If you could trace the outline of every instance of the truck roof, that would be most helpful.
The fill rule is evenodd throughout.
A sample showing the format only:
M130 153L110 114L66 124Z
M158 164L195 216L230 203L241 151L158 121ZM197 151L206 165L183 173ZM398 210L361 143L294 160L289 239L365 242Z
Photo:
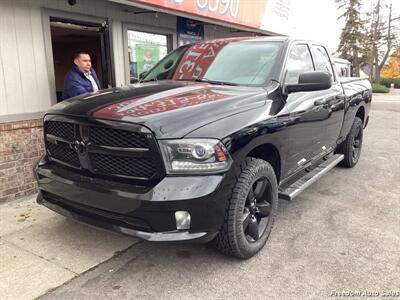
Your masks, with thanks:
M351 64L351 62L345 59L340 58L336 57L334 57L334 62L336 63Z
M293 37L285 36L245 36L241 37L236 37L222 38L204 41L201 41L193 43L194 44L207 42L205 43L220 42L226 41L224 42L233 41L241 41L252 42L269 41L286 42L290 43L291 42L302 41L300 42L314 43L326 46L324 44L324 43L312 40L302 39Z

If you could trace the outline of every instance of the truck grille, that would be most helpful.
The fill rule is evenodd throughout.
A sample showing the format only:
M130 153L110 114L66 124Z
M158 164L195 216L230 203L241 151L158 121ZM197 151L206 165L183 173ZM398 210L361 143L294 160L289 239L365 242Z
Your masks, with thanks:
M149 148L148 139L144 135L134 132L127 131L110 128L100 127L91 127L90 130L90 138L93 143L101 145L112 146L116 147L139 148Z
M72 123L68 123L56 121L46 121L44 125L44 129L47 134L50 134L64 139L69 141L73 141L75 137L75 125Z
M132 158L128 157L116 156L105 154L92 153L91 156L96 171L104 174L113 175L118 174L127 176L131 176L132 170L136 170L134 172L136 177L141 177L148 178L155 174L157 170L153 159L141 158Z
M161 156L159 152L157 144L151 132L146 128L137 124L126 125L116 122L107 122L105 126L103 123L93 121L90 123L73 119L70 120L64 117L58 117L54 120L47 116L44 122L44 128L46 151L51 161L72 168L78 172L82 171L105 176L131 178L141 180L153 180L160 179L165 176L165 171Z
M48 143L47 145L47 149L48 153L52 158L62 162L64 162L75 167L80 167L80 163L78 155L75 151L71 149L67 143L63 143L61 142L57 144Z

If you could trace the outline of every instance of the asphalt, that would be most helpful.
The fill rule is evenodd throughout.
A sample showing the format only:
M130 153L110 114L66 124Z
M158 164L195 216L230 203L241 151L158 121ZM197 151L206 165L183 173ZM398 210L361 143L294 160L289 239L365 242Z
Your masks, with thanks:
M325 299L356 292L382 296L390 291L395 299L400 299L400 99L398 94L374 97L370 122L365 132L361 159L354 169L336 168L309 188L292 202L280 201L276 222L269 240L263 250L250 260L243 261L221 255L208 245L186 244L160 244L145 242L136 243L114 257L45 295L40 299L227 299Z

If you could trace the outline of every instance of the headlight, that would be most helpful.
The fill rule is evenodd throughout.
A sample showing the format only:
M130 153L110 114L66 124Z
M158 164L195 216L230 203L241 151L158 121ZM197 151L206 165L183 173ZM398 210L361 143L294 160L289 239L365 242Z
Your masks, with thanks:
M170 174L204 173L218 173L228 171L232 161L225 147L219 140L209 139L182 139L180 140L160 140L159 142L163 155L167 171Z

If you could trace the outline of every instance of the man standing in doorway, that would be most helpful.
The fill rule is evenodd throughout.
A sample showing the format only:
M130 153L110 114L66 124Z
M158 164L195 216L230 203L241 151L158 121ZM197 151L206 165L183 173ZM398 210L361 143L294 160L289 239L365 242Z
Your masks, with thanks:
M86 52L80 51L82 52L77 52L74 56L74 65L65 76L64 85L64 89L62 97L63 100L72 97L82 94L86 93L95 92L101 88L96 74L94 70L91 66L91 60L90 55Z

